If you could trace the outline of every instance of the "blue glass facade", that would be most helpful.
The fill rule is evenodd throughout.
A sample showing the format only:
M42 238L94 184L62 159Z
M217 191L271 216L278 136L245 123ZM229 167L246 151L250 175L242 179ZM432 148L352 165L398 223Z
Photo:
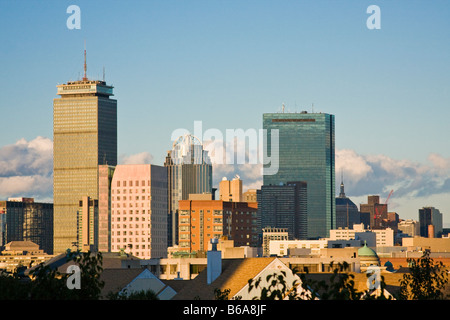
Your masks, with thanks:
M329 230L335 228L336 224L335 191L335 122L334 115L322 113L303 113L269 113L263 114L263 129L268 130L263 143L269 157L277 152L279 161L278 170L275 174L268 174L266 170L270 165L264 165L263 185L274 185L285 184L290 181L303 181L307 183L307 238L329 237ZM272 130L278 130L279 140L272 141Z

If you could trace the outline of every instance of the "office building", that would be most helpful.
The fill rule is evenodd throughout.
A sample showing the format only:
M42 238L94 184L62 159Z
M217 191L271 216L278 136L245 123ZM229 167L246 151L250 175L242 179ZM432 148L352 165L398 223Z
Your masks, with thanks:
M443 226L443 222L442 213L437 209L433 207L424 207L421 209L419 209L419 214L420 236L423 237L430 237L439 238L442 236ZM429 225L434 226L430 229L435 233L433 234L429 234Z
M307 201L308 205L307 212L307 238L327 237L329 230L335 228L336 221L335 198L335 124L334 115L322 113L308 113L304 111L300 113L267 113L263 115L263 129L268 131L264 141L264 149L270 155L278 155L279 163L277 172L273 173L269 164L264 166L263 186L284 184L290 181L305 181L308 186ZM278 141L271 136L278 131Z
M255 189L248 189L247 191L243 193L243 202L257 202L257 190Z
M398 224L398 230L402 232L404 234L409 236L410 237L420 236L420 226L418 221L410 219L405 220L401 221Z
M355 224L360 224L360 215L359 211L357 207L345 194L343 180L340 186L340 193L338 197L336 197L336 228L351 228Z
M105 81L90 80L86 77L86 67L83 79L78 81L72 81L57 86L57 94L61 96L53 101L53 160L54 223L54 253L61 253L68 249L76 249L77 239L77 213L79 206L79 201L86 196L92 199L98 199L99 165L107 165L115 166L117 162L117 100L111 99L114 87L107 85Z
M307 208L309 204L307 202L307 194L309 190L305 182L289 182L285 184L275 185L262 185L258 206L258 211L261 216L261 224L262 228L284 228L288 230L289 239L307 239Z
M262 240L263 256L269 256L270 254L270 242L274 240L288 240L289 236L288 234L288 230L285 228L281 228L267 227L262 229Z
M360 204L360 211L362 215L365 214L369 219L369 225L365 227L369 227L372 229L381 229L386 227L385 221L387 221L388 217L388 213L387 204L380 204L380 197L377 195L368 196L368 204Z
M3 246L7 243L14 241L30 241L34 243L47 254L53 254L53 203L43 203L35 202L33 198L10 198L6 201L0 201L0 215L3 221L2 225L2 238Z
M189 200L189 194L213 193L212 182L212 166L208 153L203 147L199 139L192 135L187 134L179 137L173 144L172 150L168 151L164 165L167 169L168 179L168 227L167 234L169 247L178 244L178 206L179 200Z
M257 234L258 231L256 225L257 203L237 202L233 202L218 200L210 200L179 200L179 246L180 250L189 252L200 251L206 252L211 239L218 239L224 236L233 241L235 246L257 246L258 239Z
M98 231L97 235L98 247L98 251L103 252L111 252L111 192L112 180L115 168L115 167L107 165L99 165L99 179L98 186L99 190L98 209Z
M139 165L116 165L111 183L111 251L129 253L141 259L167 257L167 171L165 167L147 164Z
M79 208L77 212L77 248L82 251L85 252L89 251L94 252L98 252L98 200L90 198L86 196L81 199L79 203Z
M220 180L219 187L219 200L235 202L239 202L243 201L242 180L236 175L231 181L224 177L221 182Z

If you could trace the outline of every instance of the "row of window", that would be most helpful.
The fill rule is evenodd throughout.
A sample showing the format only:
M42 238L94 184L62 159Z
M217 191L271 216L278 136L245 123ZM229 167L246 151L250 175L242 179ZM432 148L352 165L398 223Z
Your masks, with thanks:
M127 183L128 183L128 187L133 187L133 181L131 180L127 181L117 181L116 185L118 186L116 187L127 187ZM135 179L134 184L135 187L144 186L146 185L145 180L140 180L142 181L136 180ZM147 180L147 186L150 186L150 180Z

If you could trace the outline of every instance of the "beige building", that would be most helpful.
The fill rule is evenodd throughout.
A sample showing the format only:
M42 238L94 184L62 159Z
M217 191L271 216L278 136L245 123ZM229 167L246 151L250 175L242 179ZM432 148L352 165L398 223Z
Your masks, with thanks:
M68 82L57 86L57 94L61 96L53 100L53 180L54 202L54 253L61 253L68 249L76 249L77 239L77 211L79 207L79 202L85 196L98 200L99 165L104 164L115 166L117 162L117 101L110 98L113 94L113 87L107 85L104 81L88 80L85 74L84 80Z
M360 240L367 240L362 238L367 234L371 233L375 233L375 237L376 241L375 246L394 246L394 232L392 228L370 230L366 230L363 223L359 224L354 224L353 229L343 228L336 229L330 230L330 235L329 240L346 240L355 239L355 236L359 236ZM373 244L369 244L369 246L373 246Z
M55 256L51 255L47 255L44 251L40 249L38 245L30 241L13 241L8 243L4 247L6 248L1 252L0 259L0 270L4 270L11 273L15 271L19 266L30 268L48 260Z
M239 176L235 176L230 182L225 176L219 184L219 200L227 201L232 202L239 202L243 201L242 180L240 180Z
M434 253L439 252L443 253L444 252L450 252L450 237L444 238L436 238L414 237L411 238L403 238L403 246L408 248L408 251L420 251L429 250Z
M241 201L248 202L257 202L257 190L255 189L248 189L247 191L243 193L243 200Z
M408 235L412 237L419 236L420 234L420 226L418 221L410 219L405 220L401 221L398 224L398 230L402 231L402 233Z

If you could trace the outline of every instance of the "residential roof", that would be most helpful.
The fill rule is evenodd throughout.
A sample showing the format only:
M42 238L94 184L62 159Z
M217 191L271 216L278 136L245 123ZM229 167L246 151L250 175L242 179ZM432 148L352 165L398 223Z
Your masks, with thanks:
M100 295L104 298L110 293L116 293L123 289L127 285L140 274L143 272L143 269L125 269L122 268L118 269L104 269L101 274L100 281L104 281L104 286Z
M209 286L207 283L207 269L203 270L195 279L191 280L174 296L173 300L190 300L198 298L201 300L214 300L215 296L214 291L216 288L222 290L230 289L229 297L232 297L241 290L244 286L248 284L248 280L255 277L276 258L256 258L234 259L222 259L222 274L214 281Z

